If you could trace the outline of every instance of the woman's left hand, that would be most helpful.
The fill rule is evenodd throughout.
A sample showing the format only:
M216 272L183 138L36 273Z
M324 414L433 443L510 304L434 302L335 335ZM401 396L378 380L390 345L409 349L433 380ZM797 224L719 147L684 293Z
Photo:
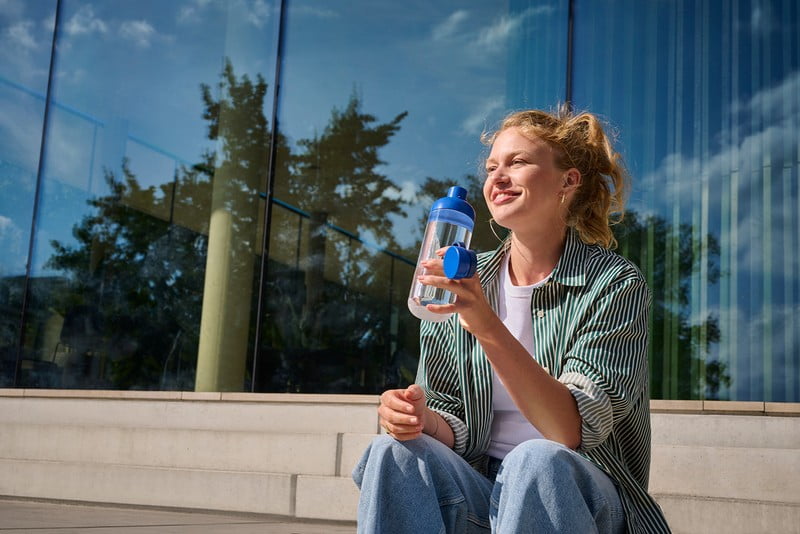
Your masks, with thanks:
M492 321L497 319L495 312L490 306L482 290L478 273L469 278L454 280L449 278L444 274L442 258L447 249L447 247L437 250L438 259L424 260L422 265L427 273L419 277L419 281L423 284L450 291L456 295L456 300L453 304L439 305L428 304L427 309L435 313L458 313L460 322L463 328L477 336L484 328L491 328Z

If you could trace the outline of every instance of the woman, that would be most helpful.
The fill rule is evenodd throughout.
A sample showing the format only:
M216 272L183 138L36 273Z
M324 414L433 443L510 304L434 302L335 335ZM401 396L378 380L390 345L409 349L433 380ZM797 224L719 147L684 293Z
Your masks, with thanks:
M451 280L443 276L441 260L430 261L420 282L455 292L455 304L428 307L432 312L456 314L442 323L423 322L417 384L382 394L378 414L388 435L375 439L352 474L361 491L358 532L503 532L669 532L658 506L647 493L650 447L647 353L649 290L637 267L608 249L615 246L609 217L622 211L628 178L597 117L587 113L524 111L507 116L498 131L483 140L492 147L486 162L485 200L495 222L510 230L510 235L496 251L479 255L478 273L471 279Z

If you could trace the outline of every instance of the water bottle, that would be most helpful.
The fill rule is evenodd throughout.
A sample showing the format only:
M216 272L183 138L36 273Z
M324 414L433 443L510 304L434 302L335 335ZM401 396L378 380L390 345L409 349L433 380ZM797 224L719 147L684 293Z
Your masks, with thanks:
M414 316L424 320L438 322L446 320L451 314L435 314L426 309L426 304L452 304L456 296L449 291L421 284L417 278L427 272L420 264L425 260L438 258L436 251L443 247L450 247L445 254L444 267L446 276L456 279L472 276L475 271L476 259L474 251L468 250L474 226L475 212L472 206L466 201L467 191L461 186L452 186L446 196L437 200L431 208L408 299L408 308Z

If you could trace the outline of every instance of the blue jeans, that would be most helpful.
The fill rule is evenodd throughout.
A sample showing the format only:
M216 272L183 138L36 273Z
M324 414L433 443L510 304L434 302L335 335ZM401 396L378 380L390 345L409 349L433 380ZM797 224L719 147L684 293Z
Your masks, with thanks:
M619 533L625 531L624 511L615 485L605 473L575 452L555 442L538 439L524 442L511 451L503 461L490 461L490 474L495 469L497 477L492 480L482 475L445 445L426 435L414 440L402 442L386 435L375 438L353 471L353 478L361 491L358 510L358 533L466 534L491 532L514 534L533 532L584 533Z

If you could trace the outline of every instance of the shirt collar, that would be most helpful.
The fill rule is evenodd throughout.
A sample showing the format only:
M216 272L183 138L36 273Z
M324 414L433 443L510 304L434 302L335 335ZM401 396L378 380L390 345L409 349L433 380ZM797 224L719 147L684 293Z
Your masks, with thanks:
M564 250L552 274L552 279L560 284L570 286L581 286L585 284L586 274L586 259L589 253L589 245L582 242L574 229L568 229L566 241ZM509 237L494 251L479 258L478 267L482 274L482 283L485 287L490 280L494 280L497 276L504 256L510 248L511 241Z
M581 286L585 284L586 274L586 260L589 253L589 246L581 241L577 232L573 229L568 229L566 242L564 250L557 264L553 274L553 279L563 285L572 286Z

